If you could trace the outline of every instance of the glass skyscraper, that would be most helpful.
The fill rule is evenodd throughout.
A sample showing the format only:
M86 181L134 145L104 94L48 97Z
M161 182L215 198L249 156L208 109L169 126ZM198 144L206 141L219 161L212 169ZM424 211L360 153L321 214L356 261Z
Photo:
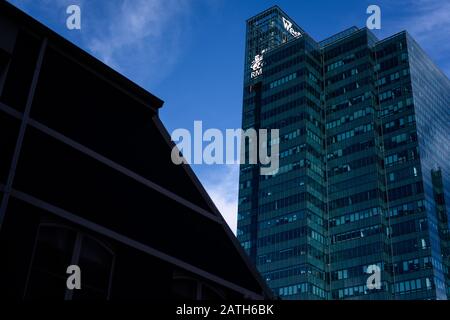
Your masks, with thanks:
M447 299L450 295L449 259L450 165L450 81L433 63L405 30L380 41L367 28L352 27L320 42L315 41L276 5L247 21L242 129L280 129L279 141L270 141L268 145L279 143L279 171L273 175L261 175L258 165L243 164L240 169L238 223L238 239L274 292L284 299ZM374 268L380 271L380 285L372 288L367 287L367 280Z

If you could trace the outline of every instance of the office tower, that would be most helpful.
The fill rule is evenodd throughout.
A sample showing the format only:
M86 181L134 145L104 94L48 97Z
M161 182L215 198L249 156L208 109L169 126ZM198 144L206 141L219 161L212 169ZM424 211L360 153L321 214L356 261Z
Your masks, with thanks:
M240 170L238 225L238 239L275 293L286 299L446 299L449 295L449 227L448 223L450 172L449 160L450 112L450 81L430 60L406 30L380 41L369 30L352 27L319 42L313 39L276 5L247 21L242 128L263 128L280 129L279 148L280 168L272 177L259 175L258 165L242 164ZM372 273L380 271L380 286L367 287L367 279Z
M1 1L0 9L0 297L12 299L50 299L54 300L105 299L117 300L130 299L234 299L263 299L272 297L270 291L258 274L224 220L189 167L175 165L171 160L172 142L158 115L164 102L135 84L85 52L6 2ZM73 264L81 270L81 290L72 290L65 285L70 275L65 272Z

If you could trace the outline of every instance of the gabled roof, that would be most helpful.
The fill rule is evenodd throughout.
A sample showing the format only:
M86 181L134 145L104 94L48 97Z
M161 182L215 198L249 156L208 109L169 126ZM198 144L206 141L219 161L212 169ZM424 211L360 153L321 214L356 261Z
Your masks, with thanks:
M165 165L159 168L162 179L156 181L134 162L115 158L116 151L109 154L107 149L98 150L89 146L89 141L72 137L73 132L58 132L52 133L55 128L42 128L53 134L60 136L66 143L132 179L135 187L148 190L145 194L147 198L142 198L141 194L125 194L126 199L118 199L123 206L129 200L128 208L133 208L125 215L113 214L105 220L105 216L97 213L97 216L81 215L79 219L73 215L90 212L69 212L62 208L54 208L54 212L60 212L61 216L89 226L96 230L149 253L158 251L163 258L194 270L203 271L226 282L254 293L262 298L272 297L272 293L248 257L209 196L189 166L185 165L177 166L169 162L171 150L175 145L158 117L158 110L164 102L64 38L6 2L1 2L0 12L9 17L17 24L48 40L49 46L64 52L64 56L76 61L78 65L88 70L93 70L100 80L125 93L141 105L124 106L124 111L132 112L131 108L147 109L153 130L136 118L136 125L142 125L143 132L154 132L147 140L159 147L152 155L146 147L146 136L132 136L139 139L136 144L142 143L142 157L156 158ZM174 204L174 211L165 212L152 204L152 200L159 204ZM52 79L51 72L47 72L44 79ZM81 123L76 123L74 127L84 130ZM167 236L171 231L175 233L172 238ZM142 216L142 210L147 212ZM53 68L58 67L56 63Z

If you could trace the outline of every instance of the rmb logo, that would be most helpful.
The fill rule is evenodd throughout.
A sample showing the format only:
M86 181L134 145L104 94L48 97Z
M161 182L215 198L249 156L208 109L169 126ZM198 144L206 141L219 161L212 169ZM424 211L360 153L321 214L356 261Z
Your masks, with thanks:
M250 66L253 71L251 73L251 78L254 78L262 74L263 59L263 55L261 54L259 54L255 56L253 62L252 60L251 66Z
M297 31L296 32L292 26L293 25L292 22L291 22L283 17L282 18L282 19L284 27L292 36L297 37L301 36L301 33Z

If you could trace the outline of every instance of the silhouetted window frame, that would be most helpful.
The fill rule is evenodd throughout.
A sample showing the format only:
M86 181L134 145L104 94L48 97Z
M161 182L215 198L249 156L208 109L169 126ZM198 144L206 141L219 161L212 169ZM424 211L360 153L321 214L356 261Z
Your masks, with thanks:
M2 96L3 88L6 81L6 79L11 60L11 56L7 52L2 49L0 49L0 97Z
M55 228L63 230L68 230L73 232L75 236L74 244L72 250L70 265L79 265L81 252L83 247L83 241L86 237L97 244L111 255L111 265L109 269L109 276L108 287L106 291L106 300L111 300L112 284L116 259L116 255L111 246L100 240L93 235L79 230L64 223L45 221L38 225L35 239L33 247L32 257L27 276L24 297L28 295L29 288L32 272L36 259L36 252L38 245L40 234L42 228ZM65 292L64 300L73 300L73 295L75 290L70 290L66 287ZM83 270L81 270L81 279L83 279Z

